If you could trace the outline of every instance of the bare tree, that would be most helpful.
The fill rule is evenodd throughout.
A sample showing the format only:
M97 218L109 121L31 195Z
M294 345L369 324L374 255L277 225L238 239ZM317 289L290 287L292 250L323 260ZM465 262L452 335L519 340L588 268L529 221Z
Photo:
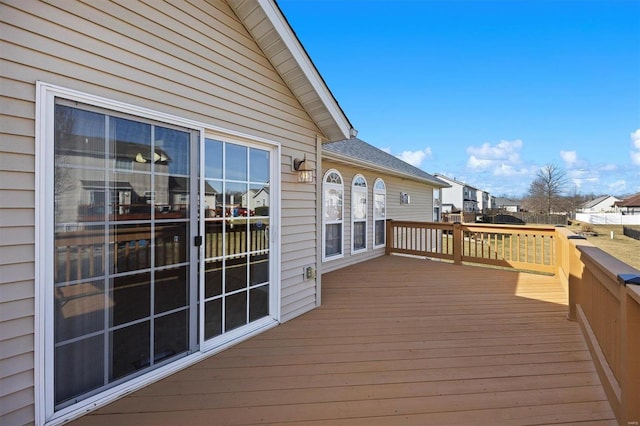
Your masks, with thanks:
M550 214L554 211L562 210L563 204L563 194L568 184L566 173L555 164L546 164L543 168L539 170L528 191L528 196L530 205L540 212Z

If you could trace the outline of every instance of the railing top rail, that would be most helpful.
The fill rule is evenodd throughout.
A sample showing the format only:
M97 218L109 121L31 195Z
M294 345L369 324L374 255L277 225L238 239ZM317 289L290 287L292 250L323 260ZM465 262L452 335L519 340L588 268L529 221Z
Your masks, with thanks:
M545 225L546 226L534 225L536 226L528 225L520 225L498 224L491 224L469 223L462 223L463 228L471 229L471 228L480 230L481 229L497 229L514 232L543 233L555 233L557 229L556 227Z
M388 222L393 226L401 226L422 227L426 228L447 229L452 229L454 224L454 223L437 222L415 221L409 221L393 220Z

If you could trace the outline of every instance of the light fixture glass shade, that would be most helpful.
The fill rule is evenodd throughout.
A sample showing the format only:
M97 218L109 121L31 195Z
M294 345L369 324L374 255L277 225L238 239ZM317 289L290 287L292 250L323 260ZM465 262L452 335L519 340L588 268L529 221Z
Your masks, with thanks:
M313 180L313 171L311 170L298 170L298 182L301 183L311 183Z

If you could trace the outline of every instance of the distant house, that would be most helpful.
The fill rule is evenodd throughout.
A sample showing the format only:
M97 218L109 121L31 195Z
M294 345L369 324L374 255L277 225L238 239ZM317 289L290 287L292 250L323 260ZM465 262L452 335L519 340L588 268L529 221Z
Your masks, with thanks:
M502 209L508 212L520 212L520 204L516 201L507 198L501 197L495 197L495 204L494 209Z
M424 221L431 221L438 206L433 193L448 187L447 183L426 172L403 161L357 138L325 143L322 147L322 248L323 271L331 271L384 253L386 219Z
M613 196L606 195L594 199L589 201L582 204L578 210L581 213L598 213L615 212L615 204L621 200Z
M471 213L480 211L480 205L478 198L479 189L457 180L441 174L435 174L435 177L447 183L449 187L441 189L442 213ZM488 197L486 201L488 204Z
M636 194L614 203L616 210L623 214L629 214L631 215L640 214L640 193Z
M479 189L477 191L478 209L480 212L484 212L487 210L492 208L492 201L495 201L495 197L492 197L489 192Z

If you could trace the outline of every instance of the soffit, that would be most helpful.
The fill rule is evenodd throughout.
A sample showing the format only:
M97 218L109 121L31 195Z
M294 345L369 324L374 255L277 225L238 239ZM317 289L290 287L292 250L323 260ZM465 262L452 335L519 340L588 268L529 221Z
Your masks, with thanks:
M351 124L327 86L284 16L277 5L273 0L227 0L229 4L298 100L328 140L333 141L349 138L353 130Z

